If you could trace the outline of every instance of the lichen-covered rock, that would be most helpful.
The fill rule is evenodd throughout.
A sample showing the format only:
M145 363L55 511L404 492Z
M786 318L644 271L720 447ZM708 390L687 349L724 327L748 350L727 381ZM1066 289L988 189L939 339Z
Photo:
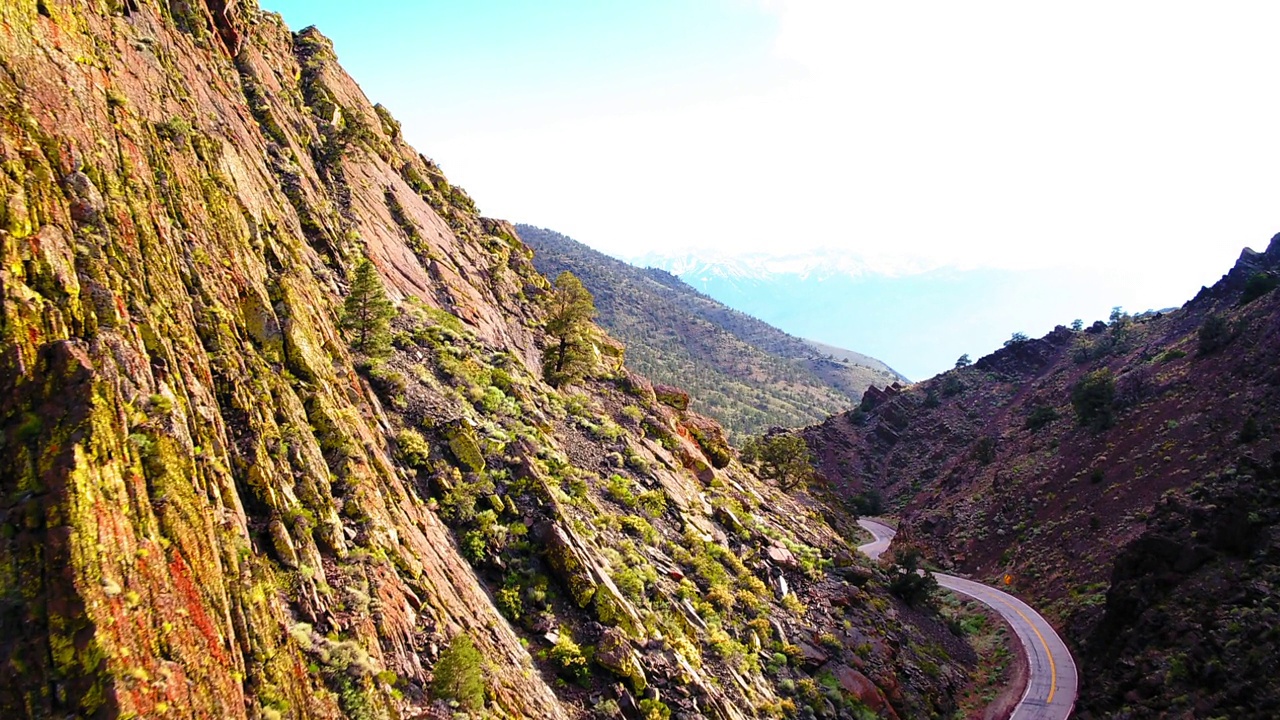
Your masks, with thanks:
M595 596L596 586L586 561L574 547L564 529L552 522L546 522L537 528L537 534L544 547L548 564L569 590L570 596L579 607L587 607Z
M472 472L479 472L484 470L485 466L484 456L474 428L467 424L456 422L443 429L450 450L456 460L466 469Z
M596 648L595 658L602 666L622 679L628 681L633 691L641 694L647 686L647 681L640 656L625 633L615 628L606 628Z
M423 717L436 712L431 682L440 647L465 632L484 657L486 714L511 718L585 716L585 699L615 678L566 642L557 661L531 657L522 643L556 631L604 649L603 662L644 692L647 713L738 720L777 700L774 680L753 658L784 649L770 638L753 646L768 617L797 637L836 627L831 615L778 602L768 584L779 576L753 544L762 534L790 544L812 569L845 543L812 509L813 498L785 495L718 451L721 436L686 412L689 396L674 389L662 406L647 381L624 370L622 346L599 333L597 372L561 391L540 380L548 285L508 224L478 217L471 198L404 142L395 119L374 107L338 65L333 46L314 28L295 34L249 0L83 2L21 0L0 6L0 547L0 717ZM946 705L954 689L907 672L937 653L878 608L892 602L876 576L863 586L869 599L841 617L869 634L901 633L900 655L867 661L886 677L912 677L890 701L905 710ZM338 323L352 264L369 257L396 309L393 348L375 358L356 355ZM793 579L795 593L816 609L829 607L841 583L817 572ZM570 690L547 684L553 672L574 676Z
M843 665L839 665L829 669L844 691L856 698L863 704L882 717L896 720L899 716L888 702L883 692L868 678L856 669Z
M687 392L679 388L673 386L660 384L654 386L654 390L657 400L663 404L681 411L687 410L690 404L690 397Z
M733 454L723 430L718 424L704 418L687 419L687 430L714 468L721 469L727 467L733 458Z

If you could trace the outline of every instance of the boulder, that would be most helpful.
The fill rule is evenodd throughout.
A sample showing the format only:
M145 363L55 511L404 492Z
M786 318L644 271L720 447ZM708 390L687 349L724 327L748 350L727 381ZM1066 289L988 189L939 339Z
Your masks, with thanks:
M645 692L647 681L639 654L632 645L626 634L616 628L606 628L596 649L595 659L600 665L620 678L628 681L633 691L637 693Z
M569 590L570 596L579 607L586 607L594 597L596 586L586 563L573 546L564 529L556 523L546 522L538 526L537 535L544 545L547 561L553 571Z
M832 674L845 692L857 698L864 704L882 717L897 720L898 716L887 700L883 692L868 678L859 671L844 665L839 665L830 669Z
M619 386L626 392L639 398L649 403L656 402L657 398L653 384L647 379L630 371L625 371L618 381Z
M785 547L778 545L773 545L766 549L766 556L775 564L781 567L789 569L795 569L799 567L798 562L790 550Z
M666 405L681 411L687 410L690 404L690 397L687 392L679 388L673 386L658 384L653 387L658 402Z
M818 647L810 643L803 640L797 640L796 644L801 650L800 663L804 666L815 668L825 664L830 658L829 654Z

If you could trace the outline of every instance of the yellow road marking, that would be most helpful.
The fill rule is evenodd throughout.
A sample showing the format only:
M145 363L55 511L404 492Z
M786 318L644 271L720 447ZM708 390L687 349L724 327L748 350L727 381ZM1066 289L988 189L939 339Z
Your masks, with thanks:
M1051 686L1045 702L1047 704L1051 703L1056 693L1057 679L1056 661L1043 635L1032 620L1016 606L1007 600L1001 591L995 590L997 599L1016 613L1026 622L1039 640L1049 661L1051 674ZM869 528L862 528L870 531L877 543L887 538L881 538L879 534ZM973 583L987 590L994 590L980 583ZM873 521L868 521L870 525L881 525ZM970 594L958 588L954 589L965 594ZM985 602L983 598L971 595L971 596ZM893 535L889 535L887 539L892 540ZM1006 583L1010 576L1006 576Z
M1035 634L1040 641L1049 661L1051 673L1051 686L1046 700L1046 704L1051 703L1056 692L1056 663L1044 637L1032 621L1017 607L1002 597L996 596L1000 601L1014 611L1025 621Z

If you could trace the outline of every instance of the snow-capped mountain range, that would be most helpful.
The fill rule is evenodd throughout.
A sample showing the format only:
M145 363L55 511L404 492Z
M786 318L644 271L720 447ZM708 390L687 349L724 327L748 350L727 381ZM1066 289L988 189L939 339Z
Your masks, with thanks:
M649 253L624 259L632 265L662 269L690 282L696 280L726 282L733 284L766 281L779 276L790 276L801 281L821 281L835 277L858 278L871 273L888 276L902 276L926 271L931 268L924 261L882 258L866 259L838 249L816 249L802 252L781 254L757 252L737 254L716 250L698 251L680 254Z

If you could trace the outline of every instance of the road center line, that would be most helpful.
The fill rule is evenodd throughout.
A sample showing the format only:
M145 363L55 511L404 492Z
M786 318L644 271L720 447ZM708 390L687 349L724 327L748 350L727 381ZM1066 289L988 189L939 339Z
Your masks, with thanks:
M1045 703L1051 703L1056 692L1057 670L1053 655L1048 646L1045 638L1028 616L1017 607L1001 596L997 594L996 598L1019 615L1028 625L1036 635L1045 651L1047 657L1049 661L1051 673L1051 686Z

